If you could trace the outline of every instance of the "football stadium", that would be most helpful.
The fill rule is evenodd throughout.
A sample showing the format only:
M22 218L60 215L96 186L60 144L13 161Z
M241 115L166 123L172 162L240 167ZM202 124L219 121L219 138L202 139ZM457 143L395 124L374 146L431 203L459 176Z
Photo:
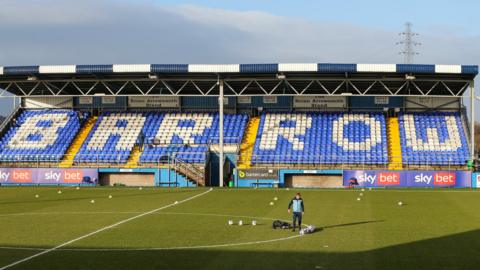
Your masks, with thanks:
M480 183L474 170L474 79L478 72L476 65L281 63L277 64L177 64L34 66L0 66L0 87L2 95L13 94L21 99L0 128L0 223L4 230L0 237L0 269L364 269L473 269L478 267L477 248L480 243L478 225L480 214L474 206L480 203L480 194L474 190ZM302 229L291 232L291 215L285 210L297 192L305 201ZM286 227L272 228L280 220Z
M472 270L480 267L480 97L478 93L480 53L479 1L351 0L342 1L214 0L0 0L0 270L285 270Z

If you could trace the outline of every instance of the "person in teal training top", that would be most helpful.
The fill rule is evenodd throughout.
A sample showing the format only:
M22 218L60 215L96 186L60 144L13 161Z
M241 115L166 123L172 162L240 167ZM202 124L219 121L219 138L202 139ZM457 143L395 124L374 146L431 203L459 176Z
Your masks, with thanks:
M296 227L296 221L298 220L299 229L301 230L302 217L304 213L304 203L300 193L297 193L295 197L291 200L288 206L288 213L290 213L292 208L293 214L293 230L291 231L295 231Z

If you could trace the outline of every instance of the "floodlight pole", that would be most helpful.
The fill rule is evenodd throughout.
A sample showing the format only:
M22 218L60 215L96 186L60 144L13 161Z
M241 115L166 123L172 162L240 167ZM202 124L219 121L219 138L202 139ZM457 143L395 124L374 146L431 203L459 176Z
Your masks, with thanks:
M475 98L476 98L474 86L474 80L470 81L470 115L471 113L470 118L471 122L470 127L470 140L471 146L470 144L471 157L471 161L475 160L475 152L474 154L475 148Z
M223 169L224 151L224 136L223 132L224 130L223 128L224 122L224 81L225 80L221 79L218 81L219 85L219 101L218 99L219 105L219 186L222 187L224 186L224 179L223 175L224 175Z

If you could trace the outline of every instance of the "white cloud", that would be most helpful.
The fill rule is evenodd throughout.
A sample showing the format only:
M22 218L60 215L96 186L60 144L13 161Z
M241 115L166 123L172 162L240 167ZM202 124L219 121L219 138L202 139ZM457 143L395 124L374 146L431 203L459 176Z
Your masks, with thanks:
M153 1L71 0L0 0L0 30L2 37L0 44L0 65L114 63L242 63L299 62L396 63L403 59L397 52L401 49L394 44L399 39L396 33L383 29L381 23L375 28L332 22L321 22L321 17L315 22L297 18L283 17L256 11L237 11L209 8L191 5L179 6L162 6ZM420 54L417 58L418 63L476 64L480 59L480 36L453 35L450 30L443 32L434 30L432 35L425 34L421 36ZM439 25L431 27L438 29Z
M313 22L295 18L281 17L258 11L236 11L188 5L178 6L163 6L150 1L130 2L121 2L110 0L91 0L73 1L51 0L46 1L28 0L2 0L0 12L0 28L2 35L0 46L0 60L2 64L124 63L201 63L290 62L366 62L378 63L401 62L401 57L396 53L401 49L394 45L398 38L395 33L378 28L362 27L347 24L328 22ZM480 38L468 36L433 36L423 35L418 62L429 63L476 63L480 58L478 50Z
M20 1L10 0L1 0L0 19L1 24L27 25L39 27L50 25L60 24L64 25L92 23L108 20L108 13L103 12L107 10L106 1L101 0L97 1L89 0L76 1L68 0L61 1L55 0L24 0Z

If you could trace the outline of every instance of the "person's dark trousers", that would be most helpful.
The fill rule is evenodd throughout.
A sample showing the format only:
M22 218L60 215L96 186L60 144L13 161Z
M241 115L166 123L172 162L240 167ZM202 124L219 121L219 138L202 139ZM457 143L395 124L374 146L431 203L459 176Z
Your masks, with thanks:
M302 213L300 212L293 212L293 230L297 229L296 228L296 223L298 219L299 230L300 228L301 230L302 217Z

